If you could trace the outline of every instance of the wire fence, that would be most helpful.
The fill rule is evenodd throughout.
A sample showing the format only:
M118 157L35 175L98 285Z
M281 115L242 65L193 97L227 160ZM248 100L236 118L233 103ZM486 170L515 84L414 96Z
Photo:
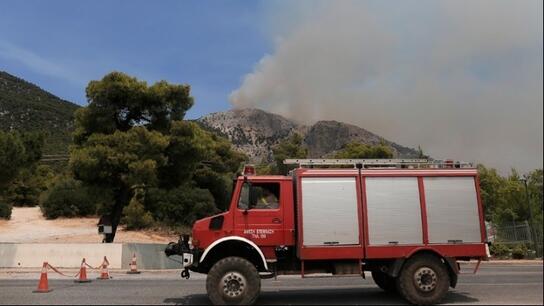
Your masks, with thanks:
M527 220L522 222L513 222L509 225L496 226L488 225L488 240L494 243L500 243L508 245L524 244L528 246L531 250L535 252L536 257L542 257L543 251L543 238L544 240L542 224L535 224L531 225Z

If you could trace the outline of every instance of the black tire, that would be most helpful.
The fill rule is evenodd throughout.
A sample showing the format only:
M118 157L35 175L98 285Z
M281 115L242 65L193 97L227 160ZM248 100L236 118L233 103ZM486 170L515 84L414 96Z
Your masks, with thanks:
M394 278L379 270L375 270L370 273L372 273L372 277L377 286L389 293L395 293L397 292L396 287L396 283L395 278Z
M408 260L402 269L396 282L397 292L408 301L413 304L421 305L438 304L448 292L450 280L447 268L438 257L426 254L424 255L418 255Z
M227 257L215 263L209 271L207 276L206 287L209 298L214 305L250 305L255 303L260 293L261 281L256 267L249 261L240 257Z

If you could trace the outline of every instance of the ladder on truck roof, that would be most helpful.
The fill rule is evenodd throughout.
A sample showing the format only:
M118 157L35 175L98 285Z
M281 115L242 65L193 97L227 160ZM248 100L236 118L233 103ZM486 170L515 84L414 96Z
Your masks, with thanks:
M355 168L361 167L364 168L372 167L373 168L377 167L394 168L471 168L473 167L472 163L449 160L439 160L417 159L286 159L282 162L287 165L298 165L299 167L308 166L312 167L315 166L330 166L337 165L346 166L351 165Z

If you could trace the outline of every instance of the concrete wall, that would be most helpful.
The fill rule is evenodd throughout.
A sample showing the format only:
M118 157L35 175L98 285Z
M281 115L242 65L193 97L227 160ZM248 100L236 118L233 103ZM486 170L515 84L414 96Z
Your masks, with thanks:
M136 253L138 269L181 269L181 264L175 262L167 257L164 252L166 245L160 244L140 244L132 243L130 244L123 244L122 257L122 268L128 268L133 255ZM181 258L176 258L177 260L181 260Z
M164 253L166 245L162 244L139 244L135 243L123 244L105 244L101 243L93 244L73 244L51 243L44 244L34 243L0 243L0 268L26 268L41 267L45 260L55 267L76 268L80 266L82 258L86 258L87 263L93 266L98 266L102 261L104 256L107 256L111 268L116 269L127 269L134 253L137 257L138 269L176 269L181 268L179 264L167 258Z

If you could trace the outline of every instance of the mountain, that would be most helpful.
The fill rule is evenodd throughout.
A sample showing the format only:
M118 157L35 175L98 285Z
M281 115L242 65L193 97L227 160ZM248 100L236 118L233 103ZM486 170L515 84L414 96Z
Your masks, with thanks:
M71 133L73 129L73 112L80 107L70 102L63 100L31 83L0 70L0 130L9 131L37 131L44 132L46 137L44 148L44 154L66 154L71 140Z
M353 141L358 141L366 144L375 145L383 142L392 147L395 157L408 158L414 158L418 156L418 152L414 149L402 146L354 125L335 121L319 121L310 126L298 124L279 115L270 113L257 109L234 109L229 111L213 113L202 117L196 121L205 128L226 137L233 143L235 147L249 156L252 162L256 163L272 161L272 147L293 133L301 134L309 151L309 157L315 158L324 157L331 154L340 149L346 144Z
M272 147L295 132L303 136L305 144L309 150L309 156L314 158L327 156L342 148L345 144L354 141L375 145L384 142L392 147L396 157L410 158L419 156L417 151L397 144L357 126L335 121L319 121L312 125L302 125L276 114L269 113L258 109L234 109L229 111L212 113L195 120L205 128L228 138L237 149L247 154L253 163L267 162L272 161ZM0 70L0 130L33 131L44 131L46 135L44 154L66 154L71 140L71 133L73 129L73 114L80 106L59 98L33 84Z

